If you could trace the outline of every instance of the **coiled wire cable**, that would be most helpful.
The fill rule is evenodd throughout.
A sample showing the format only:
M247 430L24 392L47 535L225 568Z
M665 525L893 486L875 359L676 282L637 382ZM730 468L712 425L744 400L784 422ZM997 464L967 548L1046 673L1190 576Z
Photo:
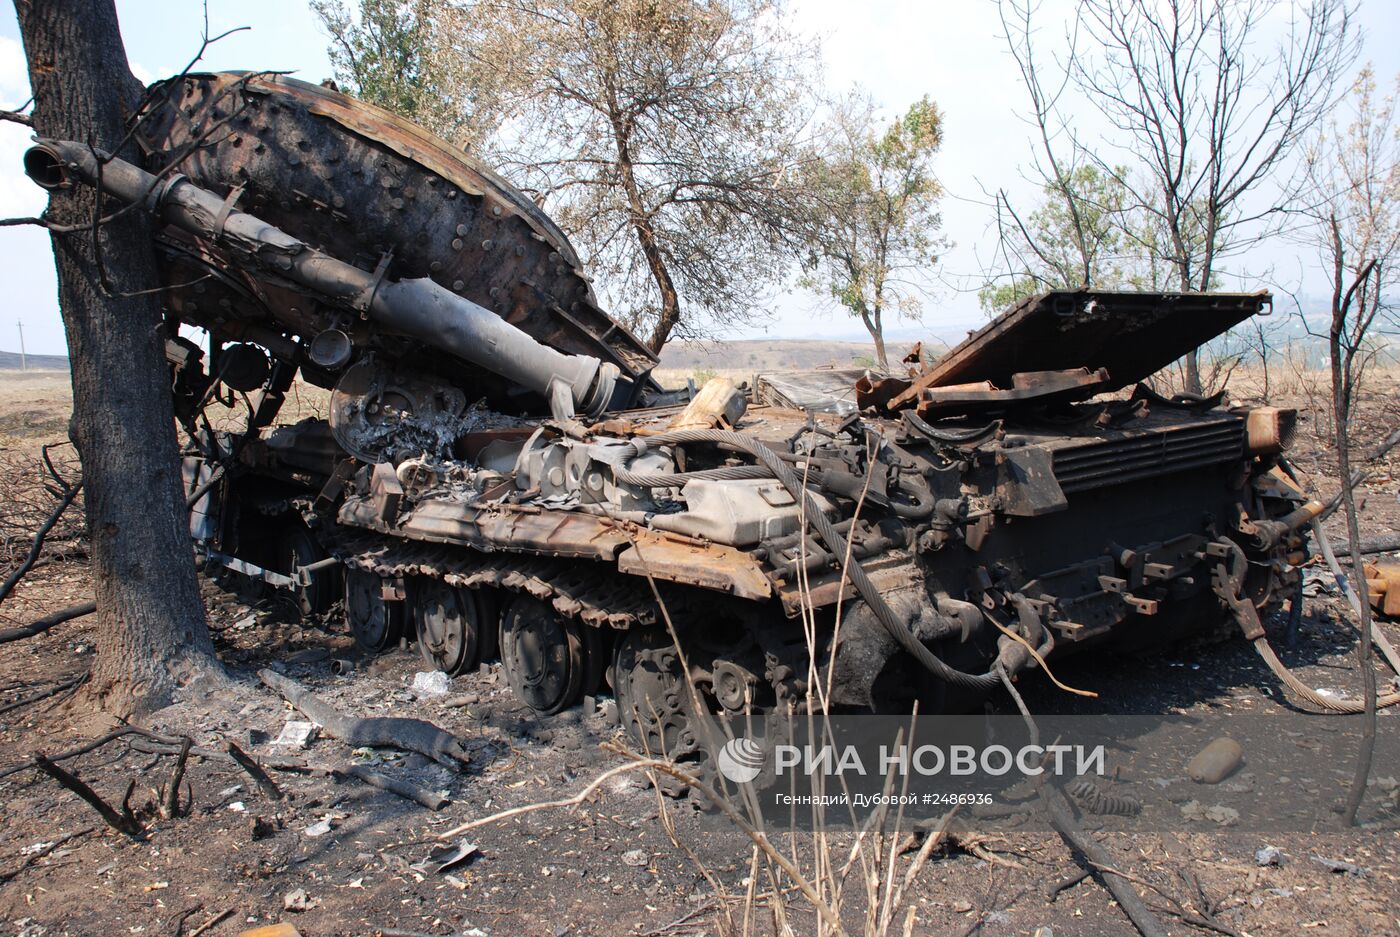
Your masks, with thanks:
M1256 651L1276 677L1298 696L1313 705L1330 712L1340 714L1358 714L1366 711L1363 701L1342 701L1319 694L1300 681L1277 656L1266 637L1262 636L1252 641ZM1400 693L1391 693L1377 696L1376 709L1388 707L1400 703Z
M751 437L731 431L694 429L673 431L632 440L639 453L647 448L666 445L709 443L748 454L780 481L803 506L806 519L834 556L848 556L847 540L825 515L797 476L773 450ZM981 691L997 686L1001 680L994 670L978 675L953 668L930 651L897 616L859 563L853 559L845 568L845 574L871 609L880 625L901 647L941 680L966 689Z
M620 467L614 467L614 477L618 482L648 488L672 488L681 487L687 482L693 480L716 480L721 481L772 478L774 474L763 465L741 465L678 473L660 473L632 472Z

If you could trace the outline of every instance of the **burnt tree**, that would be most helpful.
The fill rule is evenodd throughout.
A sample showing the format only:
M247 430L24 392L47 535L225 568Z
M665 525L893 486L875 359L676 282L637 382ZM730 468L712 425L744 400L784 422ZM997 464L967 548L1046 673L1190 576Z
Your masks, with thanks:
M45 220L53 226L79 226L77 232L50 231L58 276L59 301L70 355L74 411L69 430L83 466L97 614L96 656L89 692L100 707L124 715L165 706L174 687L200 674L218 672L196 579L180 480L161 309L153 289L159 282L149 217L130 211L92 231L83 227L95 220L96 194L85 185L53 191ZM129 70L113 0L15 0L35 104L31 121L38 136L82 141L104 150L118 149L145 90ZM141 156L128 144L119 155L138 163Z

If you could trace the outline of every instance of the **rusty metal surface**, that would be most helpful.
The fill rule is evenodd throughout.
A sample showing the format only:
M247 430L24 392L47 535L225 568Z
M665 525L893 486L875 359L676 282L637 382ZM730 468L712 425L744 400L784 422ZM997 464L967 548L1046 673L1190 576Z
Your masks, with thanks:
M999 387L988 381L975 383L923 388L916 396L916 410L922 417L935 418L945 414L967 415L994 410L1000 411L1019 404L1047 405L1085 399L1107 388L1110 382L1109 373L1104 369L1077 368L1063 371L1020 372L1012 376L1011 387ZM906 398L907 391L892 399L889 405L894 406ZM880 393L878 387L871 392Z
M386 508L371 496L351 499L341 508L339 520L349 526L373 530L417 542L447 544L488 552L502 552L599 561L614 565L620 573L692 585L755 601L767 600L773 590L761 564L751 555L729 547L669 533L659 533L598 516L526 506L493 505L481 509L452 500L426 500L399 516L385 516Z
M540 341L567 353L590 355L619 365L629 386L640 392L656 359L637 339L602 311L568 240L534 203L470 157L390 113L332 91L289 78L227 73L191 76L165 87L142 126L140 141L154 169L180 157L175 168L199 185L221 194L237 193L237 204L317 248L366 269L379 269L391 281L426 277L496 313ZM219 331L227 321L310 337L335 323L362 336L365 324L338 323L316 300L272 276L243 275L214 247L166 232L167 281L187 285L170 290L170 305L187 320ZM376 342L381 354L491 392L508 404L512 391L483 375L464 375L462 366L421 345L384 338Z
M1093 370L1106 369L1110 378L1104 390L1118 389L1140 381L1271 304L1268 292L1246 293L1176 294L1119 292L1059 291L1032 296L1012 307L943 356L889 403L893 410L914 405L923 389L987 381L998 387L1010 388L1017 373L1058 370L1071 365Z
M852 584L837 571L828 571L804 583L795 581L782 583L777 592L785 614L791 617L799 616L803 611L831 606L840 601L858 600L859 596ZM891 551L876 559L863 564L870 577L883 592L894 592L918 584L921 574L913 558L906 553Z
M648 576L729 594L746 600L761 601L772 595L772 588L760 565L750 555L725 546L688 541L646 533L639 533L631 546L618 556L618 571L638 576Z

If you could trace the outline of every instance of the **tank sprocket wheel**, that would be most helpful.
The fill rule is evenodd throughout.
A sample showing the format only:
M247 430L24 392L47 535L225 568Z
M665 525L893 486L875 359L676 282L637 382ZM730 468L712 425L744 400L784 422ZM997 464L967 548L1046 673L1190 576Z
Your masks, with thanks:
M629 630L616 645L612 673L621 724L646 754L677 760L698 750L698 744L685 713L684 699L687 694L679 656L668 634L657 627Z
M439 580L423 578L414 582L410 593L414 603L416 635L420 654L428 664L453 677L477 666L481 647L481 635L486 623L481 601L475 591L457 589Z
M500 635L500 655L506 678L516 696L536 711L546 715L556 713L573 704L580 694L585 676L585 648L579 625L575 620L559 614L549 605L528 595L520 595L511 600L502 617Z
M616 644L611 671L621 724L642 751L656 757L665 757L696 778L718 790L735 790L732 780L721 772L716 758L729 740L744 737L766 748L789 734L770 703L741 711L718 712L712 683L704 677L704 667L700 669L693 694L685 683L680 657L668 632L660 628L630 629ZM658 786L667 795L678 796L689 793L689 786L667 774L657 777ZM769 786L776 780L771 763L766 760L763 771L749 782L761 789ZM706 651L692 646L687 653L705 659ZM698 806L708 810L714 806L701 797ZM692 658L692 669L699 663Z
M344 576L346 617L357 646L367 653L376 654L391 646L402 636L403 603L386 601L382 595L383 582L378 576L361 570L349 569Z

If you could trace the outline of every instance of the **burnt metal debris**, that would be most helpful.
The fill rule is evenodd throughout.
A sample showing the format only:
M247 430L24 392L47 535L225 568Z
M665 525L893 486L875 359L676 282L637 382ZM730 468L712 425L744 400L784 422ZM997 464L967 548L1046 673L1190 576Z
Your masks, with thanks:
M1054 292L1024 300L927 368L903 377L838 372L758 375L751 390L717 380L700 396L662 390L650 376L655 356L602 310L567 239L533 202L464 154L378 108L285 77L191 74L156 87L135 128L146 165L133 166L74 143L41 140L25 159L28 173L43 186L90 184L157 217L178 415L197 444L185 460L194 535L204 562L287 589L308 612L342 604L358 642L378 651L410 628L431 665L457 674L498 653L511 686L535 710L553 713L610 684L627 726L654 751L700 759L711 715L803 705L814 678L829 686L833 710L926 711L963 707L1043 659L1107 640L1145 645L1236 622L1255 638L1263 616L1297 587L1306 522L1317 513L1280 464L1294 427L1290 410L1225 408L1221 399L1163 398L1138 382L1268 305L1269 295ZM329 418L272 426L295 375L332 391ZM247 431L215 434L200 417L206 403L247 401ZM803 620L815 622L816 660L811 660ZM687 666L702 698L680 691ZM206 348L184 337L190 326L208 333Z

